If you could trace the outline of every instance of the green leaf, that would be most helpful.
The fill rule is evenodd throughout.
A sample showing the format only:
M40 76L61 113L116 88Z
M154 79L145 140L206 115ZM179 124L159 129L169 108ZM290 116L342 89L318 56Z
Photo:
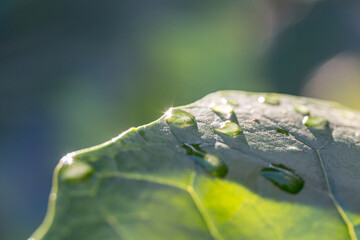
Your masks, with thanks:
M263 94L234 91L223 91L211 94L192 104L171 109L160 119L147 125L130 129L119 136L101 145L69 154L62 159L55 170L52 190L50 196L47 217L31 238L38 240L99 239L161 240L166 239L234 240L241 239L314 239L360 240L360 114L337 104L323 101L286 95ZM301 106L313 115L304 118L304 112L293 106Z

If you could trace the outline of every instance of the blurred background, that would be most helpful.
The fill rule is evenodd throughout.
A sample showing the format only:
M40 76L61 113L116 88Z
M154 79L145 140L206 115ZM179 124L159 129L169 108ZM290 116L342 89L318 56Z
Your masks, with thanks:
M45 215L53 170L59 159L68 152L102 143L129 128L147 123L160 117L169 107L190 103L213 91L228 89L255 91L272 91L334 100L353 108L360 109L360 1L271 0L223 1L107 0L6 0L0 2L0 191L0 239L25 239L39 226Z

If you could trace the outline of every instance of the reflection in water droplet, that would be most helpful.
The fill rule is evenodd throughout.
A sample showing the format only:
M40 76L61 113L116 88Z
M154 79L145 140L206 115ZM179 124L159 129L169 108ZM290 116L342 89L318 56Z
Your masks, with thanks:
M234 137L242 133L243 132L239 125L236 123L229 121L225 121L225 122L221 124L220 128L212 128L213 131L221 133L229 136Z
M279 105L280 103L280 99L278 95L276 94L266 94L268 95L261 96L258 98L258 102L260 103L264 103L272 105Z
M290 133L286 130L278 128L277 131L277 132L288 136L289 134Z
M196 120L194 116L187 112L182 110L176 109L172 109L172 108L168 110L165 115L165 120L169 125L181 128L186 127L192 126L196 126Z
M187 150L187 154L194 160L196 164L200 165L205 171L212 175L220 178L225 177L228 171L228 169L224 162L216 155L208 153L200 149L199 144L192 144L184 143L183 147Z
M304 105L296 105L293 107L295 111L300 113L304 115L310 115L310 110Z
M324 118L319 116L305 116L302 121L303 124L308 127L319 130L324 130L326 129L328 125L328 121Z
M299 192L303 188L304 182L302 178L297 175L294 171L288 168L281 164L269 164L271 165L267 168L263 168L261 171L261 175L265 178L270 181L278 187L283 190L289 193L295 194Z
M64 181L68 181L73 182L82 181L87 179L93 174L94 170L90 165L84 162L76 161L75 160L72 164L68 165L64 165L60 172L61 178Z

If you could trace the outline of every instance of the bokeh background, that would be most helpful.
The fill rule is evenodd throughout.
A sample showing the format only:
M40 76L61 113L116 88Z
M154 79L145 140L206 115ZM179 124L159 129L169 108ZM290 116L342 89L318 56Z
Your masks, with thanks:
M68 152L91 146L106 141L132 126L138 126L154 120L159 117L171 106L190 103L213 91L227 89L258 91L271 91L308 96L337 101L355 109L360 109L360 1L249 0L245 1L137 0L0 0L0 203L0 239L26 239L39 225L45 215L53 170L59 159Z

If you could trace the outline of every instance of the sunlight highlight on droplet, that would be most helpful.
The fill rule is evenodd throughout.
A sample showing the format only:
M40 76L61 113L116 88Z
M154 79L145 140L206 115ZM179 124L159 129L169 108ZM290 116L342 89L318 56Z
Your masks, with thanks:
M72 157L72 155L68 154L64 156L61 160L61 162L65 165L69 165L73 164L74 160Z
M302 122L304 125L307 121L309 117L307 116L305 116L302 121Z

